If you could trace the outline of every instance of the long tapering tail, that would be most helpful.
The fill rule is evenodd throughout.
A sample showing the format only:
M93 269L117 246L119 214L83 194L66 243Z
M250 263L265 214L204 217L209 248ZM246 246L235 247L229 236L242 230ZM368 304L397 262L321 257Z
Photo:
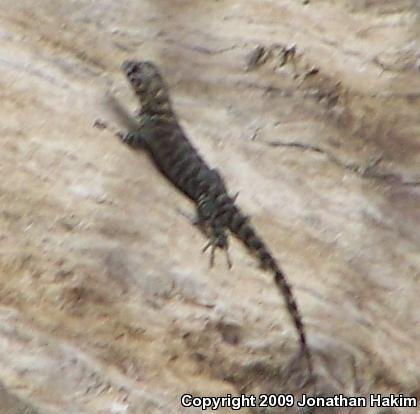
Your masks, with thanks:
M256 255L259 260L261 267L270 271L274 274L274 280L276 285L280 291L286 302L286 306L293 321L299 336L301 346L301 350L307 361L310 373L312 374L313 368L311 355L307 343L305 331L301 316L292 289L283 272L263 241L256 233L249 223L249 219L232 203L230 206L230 219L228 225L231 232L244 243L247 248L252 254Z

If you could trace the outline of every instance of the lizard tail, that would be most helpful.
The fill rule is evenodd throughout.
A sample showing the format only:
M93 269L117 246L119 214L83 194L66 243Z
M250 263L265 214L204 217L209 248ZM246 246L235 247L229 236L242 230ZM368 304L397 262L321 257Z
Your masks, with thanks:
M266 245L253 229L249 223L248 217L243 214L235 205L231 205L231 218L229 228L233 234L241 240L252 254L256 255L262 268L271 271L274 275L274 280L276 285L280 291L286 302L286 305L298 333L301 347L301 351L304 355L307 361L310 373L312 374L313 370L312 358L308 348L304 326L302 320L292 289L280 267L269 251Z

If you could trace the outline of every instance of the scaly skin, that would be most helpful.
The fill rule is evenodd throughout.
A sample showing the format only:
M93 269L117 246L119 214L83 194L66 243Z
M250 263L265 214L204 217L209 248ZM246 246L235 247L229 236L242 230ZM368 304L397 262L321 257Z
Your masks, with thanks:
M124 61L122 68L141 103L141 110L138 114L139 125L138 129L122 136L123 141L134 146L142 146L147 150L162 173L180 190L196 204L197 212L197 223L209 238L209 242L204 250L211 246L211 265L213 261L215 248L221 248L227 252L228 248L227 230L231 231L259 261L261 267L273 272L276 285L285 299L287 308L292 318L300 339L301 349L308 363L310 373L312 374L312 362L301 317L291 288L284 274L265 244L249 223L249 219L239 209L235 204L236 197L229 196L223 179L218 171L208 166L190 142L181 128L173 110L167 86L155 65L151 62L133 61ZM227 255L229 266L231 261Z

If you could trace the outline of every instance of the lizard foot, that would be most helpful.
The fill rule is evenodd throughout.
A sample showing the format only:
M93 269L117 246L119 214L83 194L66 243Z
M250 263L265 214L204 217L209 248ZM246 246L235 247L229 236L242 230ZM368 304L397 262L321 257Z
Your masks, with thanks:
M125 133L120 131L115 134L120 138L122 142L132 147L139 147L143 146L145 142L143 137L140 133L136 132L129 132Z
M230 270L233 266L229 253L228 248L227 246L220 246L218 245L216 240L210 240L204 247L201 252L204 253L210 246L211 248L209 267L212 268L214 265L215 250L219 247L225 251L226 261L228 267Z

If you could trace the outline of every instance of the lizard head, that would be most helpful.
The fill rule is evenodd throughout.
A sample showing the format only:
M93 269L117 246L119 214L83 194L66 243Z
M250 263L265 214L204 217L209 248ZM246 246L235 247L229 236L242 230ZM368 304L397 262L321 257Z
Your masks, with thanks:
M128 79L136 94L141 100L142 104L150 109L150 107L161 110L170 107L169 102L169 97L166 85L161 74L156 65L149 61L125 60L122 65L122 69Z
M127 60L122 63L122 69L126 75L130 82L136 89L139 87L147 87L150 82L157 78L161 79L162 78L157 67L153 63L148 61L143 61Z

